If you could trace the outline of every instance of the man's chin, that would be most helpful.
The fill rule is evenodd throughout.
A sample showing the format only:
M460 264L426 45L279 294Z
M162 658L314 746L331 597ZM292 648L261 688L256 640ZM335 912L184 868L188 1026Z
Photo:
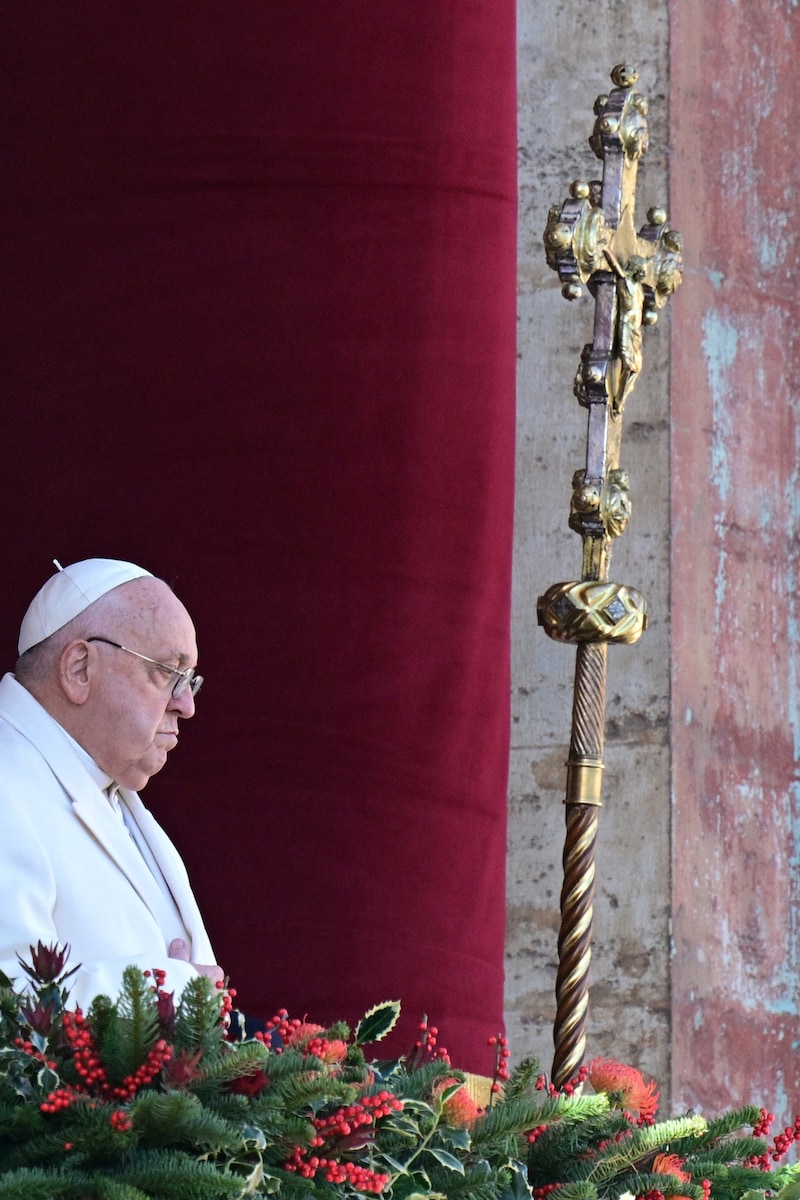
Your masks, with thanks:
M144 763L129 768L124 778L117 781L125 788L138 792L142 790L153 776L162 770L167 760L167 752L166 750L156 753Z

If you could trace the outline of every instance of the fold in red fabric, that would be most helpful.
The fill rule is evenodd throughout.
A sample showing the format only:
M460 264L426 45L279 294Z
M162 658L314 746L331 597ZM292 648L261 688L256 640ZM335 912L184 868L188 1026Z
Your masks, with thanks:
M150 5L88 0L80 5L12 0L0 14L6 310L4 316L3 594L0 598L5 665L11 668L20 615L57 556L63 563L94 555L134 559L171 582L196 619L205 685L173 759L144 795L184 853L219 956L249 1013L269 1017L279 1006L313 1020L356 1019L377 1000L400 998L404 1017L386 1052L405 1049L426 1013L459 1066L489 1074L487 1038L502 1026L510 576L513 481L515 290L514 0L411 0L401 5L367 5L351 0L296 6L258 0Z

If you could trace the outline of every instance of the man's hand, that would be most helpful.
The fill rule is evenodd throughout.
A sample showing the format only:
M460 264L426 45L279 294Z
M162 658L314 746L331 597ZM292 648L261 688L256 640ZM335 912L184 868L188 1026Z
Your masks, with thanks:
M224 982L224 970L217 964L199 964L191 962L189 948L183 939L176 938L171 941L168 951L169 957L190 963L198 973L208 977L215 983Z

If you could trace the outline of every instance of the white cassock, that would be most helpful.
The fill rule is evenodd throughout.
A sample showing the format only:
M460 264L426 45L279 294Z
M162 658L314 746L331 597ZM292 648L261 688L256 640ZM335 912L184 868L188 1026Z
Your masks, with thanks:
M168 958L167 949L172 938L180 937L189 945L191 961L212 965L216 960L183 864L176 848L135 793L121 787L111 803L103 787L112 782L10 673L0 679L0 969L21 984L25 978L16 956L29 960L30 945L70 944L69 964L81 967L69 981L70 1003L86 1009L96 994L118 995L123 969L131 963L143 970L159 968L167 972L166 989L179 995L188 980L197 975L190 963Z

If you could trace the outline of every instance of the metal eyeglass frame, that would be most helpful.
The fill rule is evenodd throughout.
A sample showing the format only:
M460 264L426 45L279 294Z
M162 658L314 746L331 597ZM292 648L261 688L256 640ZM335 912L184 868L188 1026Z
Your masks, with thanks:
M86 638L86 642L101 642L122 650L177 677L171 692L173 698L177 698L189 687L193 698L197 695L203 682L203 676L195 674L195 668L189 668L183 671L153 659L112 640L99 635Z

